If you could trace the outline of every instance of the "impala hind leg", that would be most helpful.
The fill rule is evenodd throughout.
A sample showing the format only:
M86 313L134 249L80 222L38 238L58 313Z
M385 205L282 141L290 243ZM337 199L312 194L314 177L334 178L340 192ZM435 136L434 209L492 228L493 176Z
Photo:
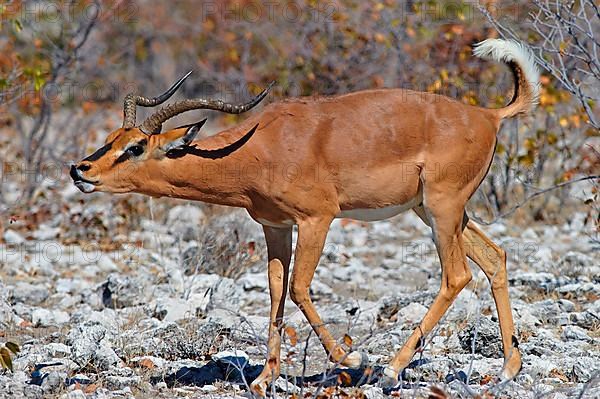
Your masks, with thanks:
M280 371L280 361L281 331L283 323L283 315L288 282L290 259L291 261L292 232L291 228L280 229L264 226L264 232L268 250L268 275L271 304L268 344L268 351L265 365L260 375L255 379L251 385L252 391L261 396L266 396L266 390L270 382L278 378Z
M440 289L437 296L419 325L390 363L384 370L384 375L389 379L383 384L397 383L398 375L409 363L415 353L420 347L425 336L429 334L436 325L463 288L471 281L472 275L468 266L462 236L462 227L464 208L464 202L449 202L448 198L440 198L430 195L427 199L436 206L427 208L427 218L431 223L436 247L441 263L442 274Z
M295 261L290 284L290 296L303 313L319 338L331 361L352 368L358 368L365 365L367 360L365 356L358 352L347 353L338 344L326 327L317 312L311 300L309 293L309 288L322 252L331 221L331 219L313 219L301 222L298 227L298 237L295 254Z
M471 259L479 266L486 275L490 283L493 297L496 304L503 345L504 356L505 360L502 375L503 379L512 379L518 374L522 366L521 357L518 348L518 342L516 338L508 291L506 264L506 252L489 239L473 222L469 220L463 233L467 255Z

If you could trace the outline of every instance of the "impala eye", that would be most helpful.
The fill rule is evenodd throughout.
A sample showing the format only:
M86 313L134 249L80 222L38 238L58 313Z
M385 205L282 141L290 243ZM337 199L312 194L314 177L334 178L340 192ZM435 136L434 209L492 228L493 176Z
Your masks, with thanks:
M144 151L144 148L140 145L133 145L127 149L127 152L131 154L136 157L142 155Z

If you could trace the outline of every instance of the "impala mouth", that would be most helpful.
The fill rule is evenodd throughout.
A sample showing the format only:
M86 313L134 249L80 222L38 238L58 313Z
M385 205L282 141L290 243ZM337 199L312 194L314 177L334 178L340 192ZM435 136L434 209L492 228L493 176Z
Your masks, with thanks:
M79 170L73 165L72 165L70 169L70 175L73 180L74 185L81 191L84 193L90 193L95 191L96 187L100 182L89 180L82 176Z
M90 193L94 191L95 191L96 187L94 184L80 180L76 181L74 181L74 185L81 191L84 193Z

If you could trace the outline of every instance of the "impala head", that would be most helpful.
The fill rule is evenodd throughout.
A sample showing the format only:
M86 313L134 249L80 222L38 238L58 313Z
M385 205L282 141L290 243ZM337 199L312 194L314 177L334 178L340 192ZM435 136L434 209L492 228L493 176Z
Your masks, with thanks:
M189 72L169 88L166 92L155 98L148 98L130 93L125 97L123 126L109 134L103 146L92 154L70 168L70 174L77 188L86 193L97 191L120 193L139 191L141 187L149 177L149 167L165 158L169 152L184 148L192 142L206 121L180 127L163 133L162 124L169 119L186 111L198 109L210 109L235 114L246 112L261 102L271 88L273 83L246 104L234 105L219 100L205 99L189 99L164 106L143 121L140 125L136 125L136 105L150 107L162 104L174 94L191 72Z

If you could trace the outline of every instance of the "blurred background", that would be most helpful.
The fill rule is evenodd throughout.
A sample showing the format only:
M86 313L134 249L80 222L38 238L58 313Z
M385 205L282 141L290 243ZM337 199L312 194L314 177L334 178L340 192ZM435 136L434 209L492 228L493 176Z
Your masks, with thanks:
M513 211L516 206L543 188L598 173L599 80L597 4L592 1L569 2L557 8L545 2L509 1L286 1L276 2L244 1L179 1L175 2L125 1L9 1L0 6L1 33L0 79L3 176L2 185L3 213L23 220L43 218L58 201L47 201L68 182L65 165L94 149L121 121L122 100L130 90L155 96L188 70L195 71L177 95L181 98L208 96L241 103L274 79L278 82L267 102L292 96L340 94L368 88L401 87L444 94L471 104L493 107L505 105L512 94L512 78L504 66L471 57L472 44L489 37L516 37L534 47L544 70L541 103L534 116L506 122L501 132L493 169L473 202L480 219L488 222ZM517 213L521 221L569 218L568 206L597 207L596 188L592 180L576 185L553 190L526 203ZM237 122L239 117L211 113L209 132ZM105 200L137 207L136 200L103 196ZM173 123L197 120L201 115L191 113ZM552 16L556 10L565 20ZM150 111L141 109L139 118Z

